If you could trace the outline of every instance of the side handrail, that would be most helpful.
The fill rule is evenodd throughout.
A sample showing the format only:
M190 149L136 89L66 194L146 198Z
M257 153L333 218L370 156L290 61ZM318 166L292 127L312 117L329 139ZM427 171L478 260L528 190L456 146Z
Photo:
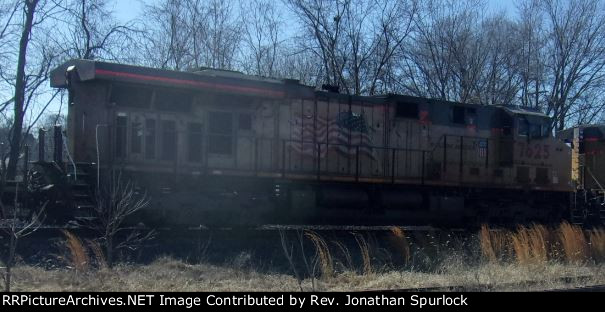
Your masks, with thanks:
M77 167L69 151L68 143L67 142L67 138L64 134L62 130L61 131L61 135L63 138L63 145L65 149L69 160L72 165L74 172L74 181L77 180Z
M96 147L97 165L97 190L99 189L100 181L100 154L99 147L98 130L100 126L108 126L108 124L97 124L95 128L95 143Z
M593 180L595 181L599 188L602 193L604 193L604 197L605 195L605 190L602 186L598 180L593 174L589 167L587 166L585 166L586 169Z

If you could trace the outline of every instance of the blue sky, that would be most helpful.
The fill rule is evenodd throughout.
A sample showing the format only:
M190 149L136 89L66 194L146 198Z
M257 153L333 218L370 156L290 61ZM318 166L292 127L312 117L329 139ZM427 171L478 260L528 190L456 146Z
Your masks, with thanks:
M123 21L127 21L138 17L140 14L145 4L155 3L159 0L114 0L114 11L119 19ZM515 5L515 1L511 0L485 0L489 8L489 10L493 12L504 11L508 14L514 14L516 10ZM277 2L282 0L273 0Z
M114 11L119 19L123 21L127 21L131 19L136 18L140 13L144 4L145 3L149 3L156 2L153 0L112 0L115 2L114 7Z

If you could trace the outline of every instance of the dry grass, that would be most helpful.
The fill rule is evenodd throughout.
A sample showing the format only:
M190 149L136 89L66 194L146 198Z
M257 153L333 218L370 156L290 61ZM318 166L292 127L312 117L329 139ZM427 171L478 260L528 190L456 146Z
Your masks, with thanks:
M494 230L490 229L487 225L482 225L479 234L480 249L482 254L489 262L494 263L501 261L510 256L510 248L509 246L510 234L508 231L500 230Z
M328 278L334 275L334 269L333 260L328 246L326 242L318 233L311 231L305 231L305 236L311 240L314 245L319 262L320 267L322 276Z
M547 239L549 236L549 232L547 228L541 225L534 225L530 227L519 226L516 231L510 234L510 241L514 251L517 262L522 265L543 263L547 261L549 252L548 251Z
M531 253L533 257L534 262L546 262L548 259L548 239L550 235L548 230L545 226L541 225L534 225L528 230L530 245Z
M530 245L529 240L529 236L526 227L519 227L516 232L512 233L510 237L513 248L517 262L522 265L530 263L531 255Z
M588 245L586 239L582 230L579 226L572 225L564 221L559 227L558 234L559 234L559 238L563 251L566 260L571 263L578 263L586 261L589 257L589 250Z
M404 265L406 265L410 262L411 256L410 246L409 242L404 233L403 229L399 227L392 227L391 230L393 244L400 256L403 261Z
M333 241L332 243L336 246L344 258L346 263L344 267L348 270L353 270L354 268L353 261L350 253L349 250L346 245L338 241Z
M73 268L48 270L29 266L19 266L15 271L15 290L20 291L300 291L349 291L377 289L439 287L446 286L486 287L483 290L539 290L597 284L605 284L605 230L600 229L584 232L579 227L564 223L558 227L550 229L540 225L518 228L514 231L491 229L484 225L478 233L478 246L473 243L465 246L474 249L464 253L462 246L448 247L449 237L440 243L431 236L412 234L412 238L408 239L400 228L392 228L385 243L395 244L397 251L396 257L400 257L407 263L424 255L437 263L437 267L411 265L406 270L392 266L380 267L380 241L374 241L359 233L353 234L360 252L351 254L346 244L338 241L331 241L337 253L341 251L347 265L337 271L334 267L335 260L325 239L315 232L307 231L303 234L314 244L316 257L315 263L325 278L318 280L311 276L299 282L293 275L272 273L259 273L253 267L236 265L236 261L220 266L205 264L190 265L178 260L161 258L149 265L120 265L107 269L101 248L96 242L86 241L99 270L92 269L86 248L78 238L69 232L65 232L70 262L79 274L73 274ZM582 276L583 280L568 282L560 278ZM353 263L358 259L362 262L362 270L356 270ZM474 261L479 254L489 261ZM430 252L434 250L447 252Z
M148 265L117 265L112 269L92 270L85 274L74 275L70 269L46 270L38 267L20 266L15 269L15 291L301 291L294 276L282 274L266 274L231 267L202 264L191 265L169 258L161 258ZM467 267L452 263L452 268L441 273L393 270L369 275L347 271L321 281L316 290L321 291L354 291L376 289L418 288L459 285L471 287L478 284L492 285L489 290L535 290L605 283L604 265L594 266L556 263L538 267L511 264L503 265L492 263L475 267ZM558 279L571 276L592 276L578 285L578 283L566 284ZM512 289L507 284L526 281L541 281ZM304 291L312 290L311 279L305 279L302 283Z
M73 268L78 272L87 272L90 264L90 259L87 252L86 248L82 242L77 236L70 232L66 230L62 230L62 231L66 238L65 245L69 253L68 257L66 259Z
M509 258L514 259L518 265L530 265L545 264L550 261L565 261L569 263L582 263L591 259L597 262L605 260L605 229L596 229L585 233L580 227L564 222L558 228L550 229L542 225L533 225L529 227L521 226L514 231L495 230L483 225L478 234L479 246L481 251L481 255L491 263L502 263Z
M360 234L355 234L355 238L358 245L360 249L360 253L362 260L363 264L362 269L362 273L365 275L370 275L373 273L373 269L370 255L370 251L369 246L366 239Z
M95 258L95 260L99 268L104 269L108 268L108 265L102 249L98 241L94 240L87 240L87 243Z
M600 262L605 261L605 229L594 229L589 232L590 249L592 256L595 261Z

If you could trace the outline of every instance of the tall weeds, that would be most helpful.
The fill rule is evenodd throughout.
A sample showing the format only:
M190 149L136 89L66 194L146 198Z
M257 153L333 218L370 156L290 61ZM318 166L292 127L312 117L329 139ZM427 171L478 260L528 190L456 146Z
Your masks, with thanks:
M62 231L66 238L65 244L69 253L67 259L70 264L75 268L76 272L85 272L88 270L90 263L90 259L88 254L86 248L80 239L74 234L66 230L62 230Z
M550 251L549 242L550 232L544 225L532 225L531 227L519 226L515 232L510 234L510 239L512 247L515 253L515 258L519 264L541 264L547 262L549 258L549 249Z
M541 225L534 224L531 228L528 229L529 240L531 253L534 263L542 263L548 261L548 251L549 231L545 226Z
M496 263L502 260L510 254L509 241L510 232L502 230L492 230L485 224L481 226L479 234L480 249L482 254L488 261L492 263Z
M355 238L359 247L360 247L360 251L363 263L363 274L365 275L369 275L373 273L373 269L372 267L369 246L365 238L360 234L355 234Z
M493 263L503 261L507 256L511 256L520 265L545 263L551 260L561 260L570 263L584 262L592 258L596 262L605 261L605 229L595 229L585 234L581 227L564 222L556 228L550 229L542 225L534 225L530 227L520 226L514 231L494 230L485 225L482 226L478 234L481 253L484 258Z
M404 265L407 265L410 261L411 257L410 246L409 242L404 233L403 229L399 227L392 227L390 231L391 231L393 243L394 246L400 255L403 261Z
M329 277L333 276L334 272L333 260L330 251L326 242L318 233L311 231L306 231L305 236L311 240L314 245L318 258L321 271L323 277Z
M530 263L531 259L531 255L530 242L529 234L527 228L523 226L519 226L515 232L511 234L510 238L513 249L514 250L516 259L519 264L526 264Z
M582 262L586 261L589 257L589 250L586 239L582 230L579 226L572 225L564 221L559 227L558 232L559 238L563 251L566 260L571 263L575 263Z
M353 260L349 251L349 250L346 245L340 242L335 240L336 241L332 241L332 242L340 251L345 260L346 264L346 269L349 270L354 270Z
M87 240L88 245L91 251L92 251L95 258L96 263L100 269L104 269L108 268L108 265L103 252L102 248L97 240Z

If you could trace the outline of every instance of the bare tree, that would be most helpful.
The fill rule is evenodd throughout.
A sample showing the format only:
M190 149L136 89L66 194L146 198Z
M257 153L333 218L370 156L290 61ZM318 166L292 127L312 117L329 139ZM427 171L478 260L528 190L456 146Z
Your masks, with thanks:
M487 57L487 48L479 30L481 23L481 2L470 0L468 1L428 1L422 4L419 15L414 21L413 43L402 47L403 60L399 66L402 76L402 89L416 95L465 102L477 102L477 88Z
M106 189L103 189L99 186L97 190L97 203L94 209L94 218L84 225L95 230L99 233L101 240L105 247L107 264L111 267L114 261L114 253L117 249L130 248L137 248L145 241L152 238L155 234L154 230L142 235L139 231L133 231L123 240L116 244L116 236L120 231L124 230L124 221L129 217L148 206L149 202L147 195L143 193L138 192L133 182L129 181L122 177L121 173L112 172Z
M522 106L538 108L543 106L541 94L546 93L544 83L546 80L544 47L547 39L544 30L543 13L540 9L540 5L539 0L531 0L518 3L518 10L519 18L517 22L516 33L514 40L518 45L518 49L515 55L518 61L519 79L520 79L519 102Z
M12 65L10 64L11 56L11 49L7 49L10 40L13 40L11 33L14 27L12 27L16 18L17 13L20 7L20 2L15 0L15 1L0 4L0 76L3 76L3 73L8 70L8 67ZM14 97L14 90L10 91L4 88L0 88L0 112L2 112L11 104ZM9 98L5 98L3 93L8 94L13 93Z
M303 49L312 51L321 61L323 65L323 74L325 82L332 85L339 85L345 87L344 78L342 72L344 67L343 62L337 50L339 45L342 40L342 16L350 1L292 0L286 2L291 10L295 13L303 27L304 34L299 40Z
M548 78L546 92L546 111L555 117L557 130L563 130L566 126L566 119L574 106L580 101L584 95L589 93L602 98L605 74L605 7L603 2L598 0L576 1L544 0L542 4L547 21L547 33L548 39L546 47Z
M0 110L5 121L11 124L10 147L2 157L9 162L7 171L9 179L15 179L15 168L24 136L28 135L48 108L63 95L62 91L50 89L47 84L50 70L58 64L70 58L94 58L124 60L122 48L132 42L131 35L137 31L131 27L132 23L120 26L112 17L112 12L107 9L108 0L37 0L35 1L17 1L4 5L0 5L0 19L1 23L0 50L0 95L2 99ZM6 114L3 110L12 104L12 111ZM9 89L13 95L9 98L4 96Z
M320 85L323 81L323 65L322 60L313 53L308 51L299 51L297 47L285 46L283 50L283 55L278 59L278 63L275 69L277 73L275 76L285 78L298 79L301 83L309 85Z
M123 52L134 44L135 35L141 32L132 20L122 24L117 21L109 7L110 3L108 0L63 0L62 5L64 26L53 34L57 44L63 46L62 58L101 59L124 61L127 55Z
M383 84L383 90L388 90L384 86L387 75L385 71L410 32L417 12L417 3L413 1L367 0L337 0L331 1L309 0L287 0L288 7L295 13L303 27L304 35L298 38L302 49L311 51L322 60L324 73L324 81L329 84L340 86L346 93L357 94L376 94L379 84Z
M476 63L475 66L483 65L476 79L472 80L474 97L479 103L491 105L513 104L517 99L521 83L520 78L520 66L521 58L519 57L520 43L517 39L517 25L512 21L501 14L489 17L482 22L478 31L478 40L483 41L476 45L485 51L485 53L475 53L482 56L480 64Z
M202 51L203 61L202 65L222 69L233 69L235 65L235 56L239 46L241 39L240 35L241 31L241 23L236 19L233 2L218 0L209 0L207 6L208 12L207 17L202 24L192 26L197 30L205 30L199 33L202 37L200 41L204 50Z
M10 89L13 96L2 104L2 109L12 104L12 113L1 115L11 122L10 147L7 155L3 155L3 159L8 158L7 179L14 179L16 174L16 166L21 148L23 137L29 129L25 126L38 120L42 111L54 100L57 92L50 92L45 86L49 72L53 65L57 55L55 48L50 42L46 33L50 21L57 20L62 11L57 0L13 1L14 6L10 6L8 17L3 27L3 42L0 46L2 56L0 68L0 83L3 87L0 91ZM18 14L19 10L23 14Z
M16 252L19 240L35 232L42 224L44 217L45 202L38 210L33 211L29 219L24 217L27 211L23 205L23 198L19 198L19 185L18 182L15 186L14 200L11 206L6 205L0 199L0 227L8 238L7 250L3 259L4 265L4 292L10 292L11 288L12 272L15 262ZM4 195L6 184L5 171L2 171L2 175L0 183L0 195Z
M190 30L186 23L187 19L186 14L186 5L181 1L167 0L155 4L146 6L144 12L146 19L145 26L146 30L143 48L147 57L140 62L146 65L179 70L188 67L187 55L190 53L187 51L190 38Z
M281 45L282 41L281 36L283 24L281 14L275 6L275 2L264 0L254 0L241 3L240 9L242 16L243 28L242 49L241 53L243 57L242 66L245 72L261 76L274 77L277 75L276 68L278 64L278 59L281 55Z
M16 73L15 84L13 115L14 120L11 138L11 146L7 171L7 175L9 179L14 179L16 174L17 162L21 145L23 122L25 111L25 94L27 85L26 76L26 62L27 50L34 21L34 16L39 0L26 1L23 7L25 18L20 39Z
M373 95L379 92L386 93L394 91L394 82L388 79L393 75L388 72L393 70L394 64L401 55L398 53L412 32L414 20L418 17L419 6L416 1L411 1L407 3L402 1L378 1L376 15L372 18L376 21L373 28L374 36L374 47L369 62L369 75L363 78L368 85L363 92L368 94Z
M236 53L239 49L241 26L235 15L233 2L214 0L209 1L193 0L176 1L172 0L165 0L152 5L148 5L145 9L147 34L144 39L149 50L150 59L143 62L149 65L179 70L192 68L207 67L226 69L233 69L236 65Z

